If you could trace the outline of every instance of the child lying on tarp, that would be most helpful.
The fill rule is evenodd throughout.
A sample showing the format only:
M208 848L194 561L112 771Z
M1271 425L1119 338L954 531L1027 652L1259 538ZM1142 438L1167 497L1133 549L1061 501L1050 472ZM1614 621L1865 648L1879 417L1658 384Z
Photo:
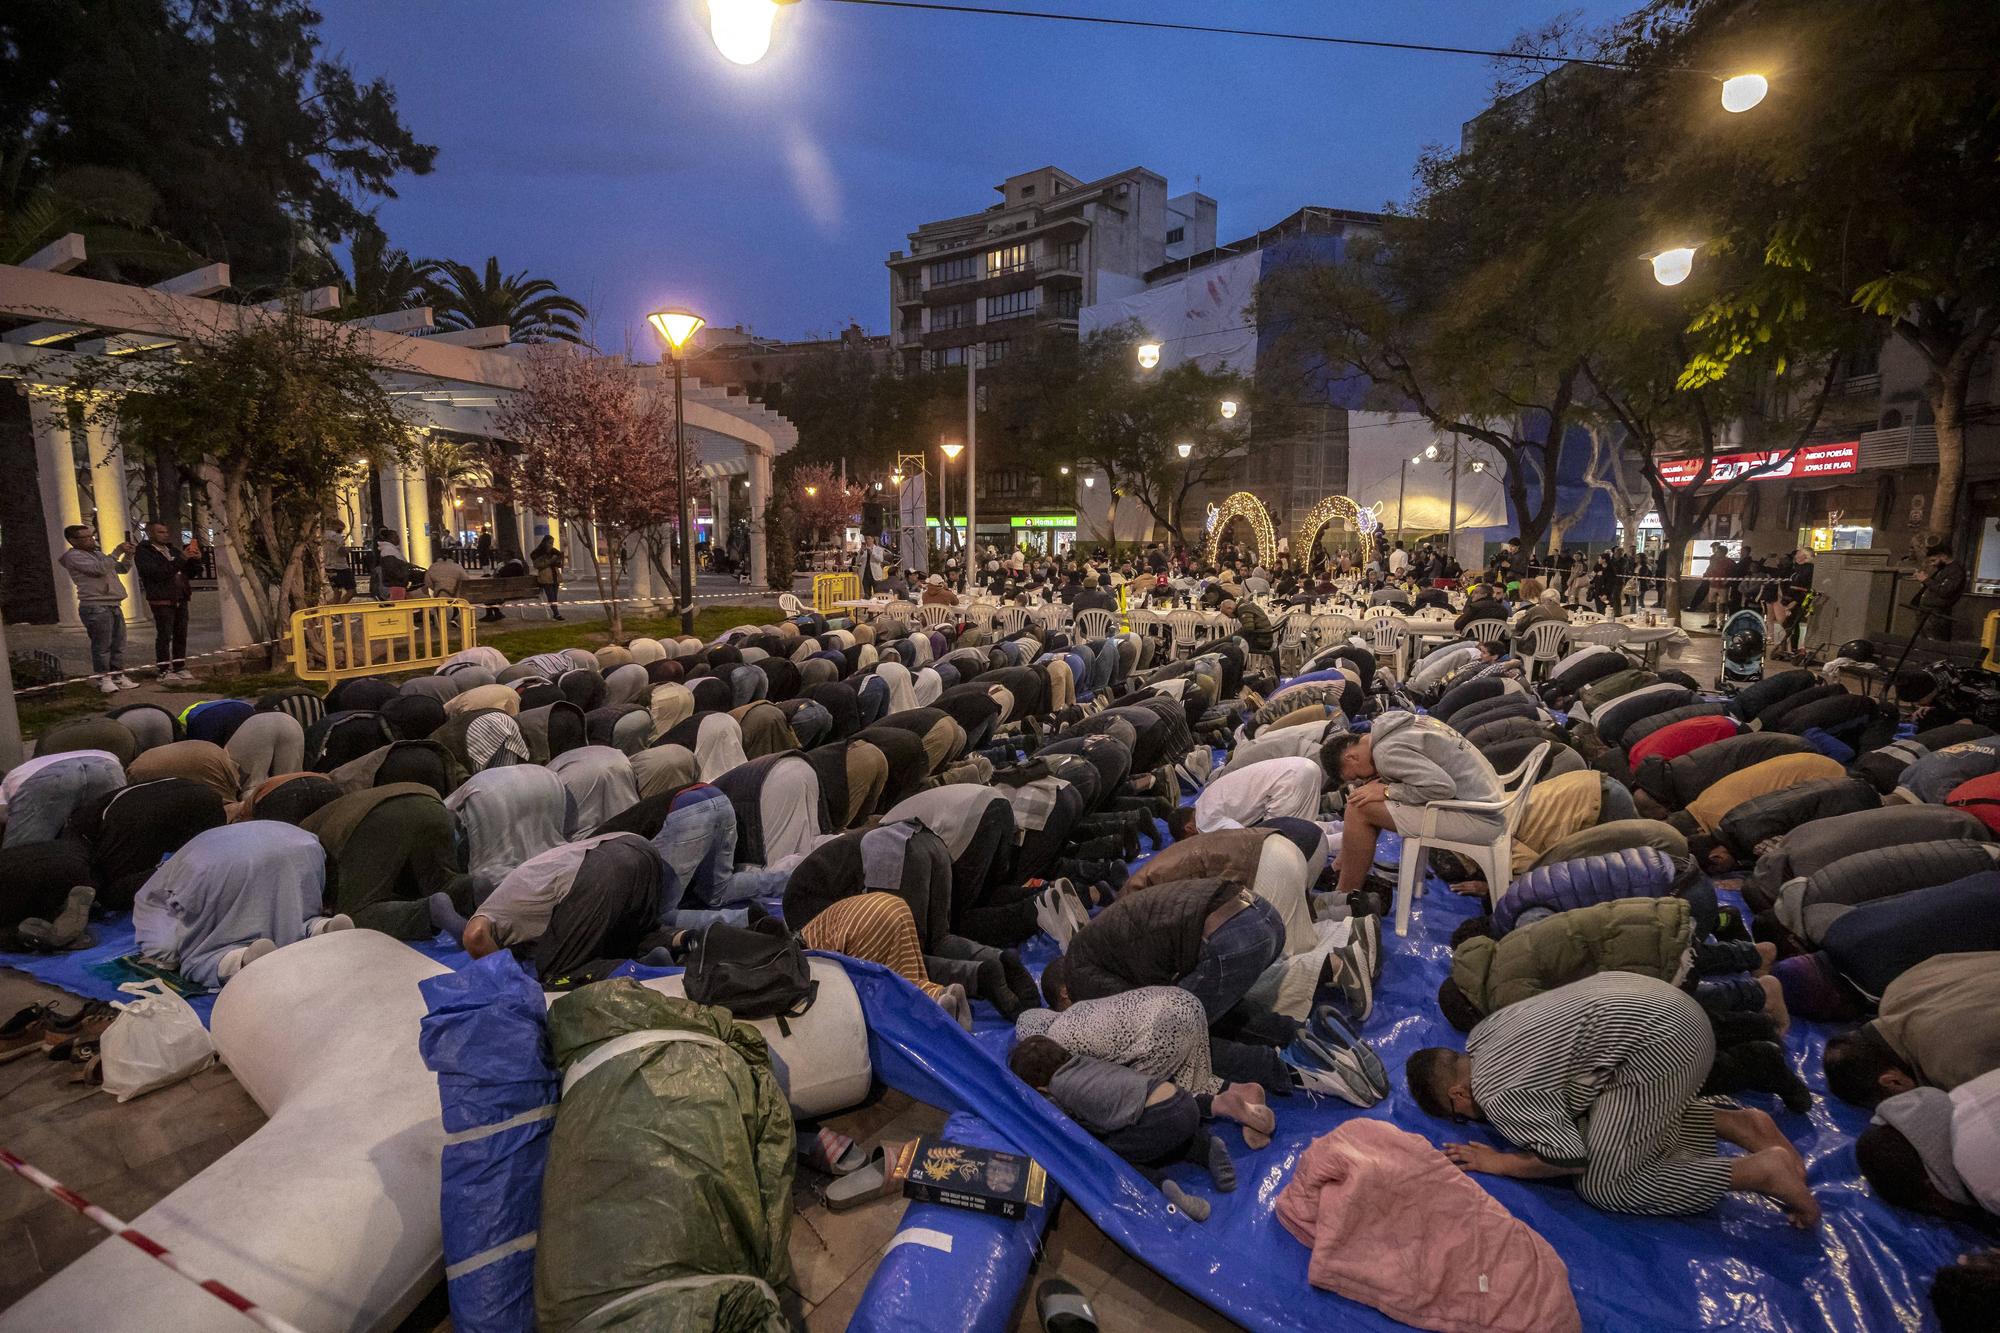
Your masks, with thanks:
M1218 1114L1268 1135L1275 1122L1256 1084L1230 1084L1219 1094L1193 1094L1171 1083L1096 1057L1072 1053L1048 1037L1028 1037L1017 1044L1008 1058L1011 1070L1153 1182L1184 1213L1195 1221L1205 1221L1211 1210L1206 1200L1187 1194L1163 1169L1180 1161L1203 1165L1217 1189L1227 1193L1236 1189L1236 1171L1225 1146L1204 1127L1204 1121Z

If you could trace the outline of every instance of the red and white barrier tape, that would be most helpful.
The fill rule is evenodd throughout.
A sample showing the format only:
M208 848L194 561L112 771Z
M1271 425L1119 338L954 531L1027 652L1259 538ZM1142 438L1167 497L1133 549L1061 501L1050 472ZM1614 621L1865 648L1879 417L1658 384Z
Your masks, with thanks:
M156 1241L81 1196L5 1149L0 1149L0 1163L106 1231L129 1243L180 1276L196 1285L271 1333L304 1333L297 1326L266 1310L218 1280L204 1277Z

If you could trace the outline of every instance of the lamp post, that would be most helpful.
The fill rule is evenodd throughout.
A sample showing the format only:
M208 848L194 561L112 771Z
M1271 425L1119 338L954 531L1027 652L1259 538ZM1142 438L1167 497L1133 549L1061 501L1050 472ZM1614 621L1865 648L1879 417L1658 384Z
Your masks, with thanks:
M682 310L671 309L650 314L648 320L670 348L674 372L674 458L680 553L679 599L683 634L692 636L694 630L693 569L694 546L687 480L687 459L684 430L683 351L685 344L705 323L704 317Z
M946 461L946 465L940 467L940 508L943 525L943 535L947 546L953 543L953 531L949 518L948 495L948 465L956 460L966 447L955 440L940 443L940 449Z

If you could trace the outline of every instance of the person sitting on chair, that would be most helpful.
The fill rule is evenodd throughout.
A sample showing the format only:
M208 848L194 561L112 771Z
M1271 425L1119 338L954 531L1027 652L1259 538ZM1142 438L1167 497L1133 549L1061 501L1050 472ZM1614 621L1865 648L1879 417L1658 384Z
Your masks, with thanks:
M1504 826L1499 814L1459 810L1425 811L1429 803L1447 801L1499 801L1503 794L1497 774L1481 753L1449 726L1434 719L1399 710L1384 714L1367 734L1337 736L1326 746L1325 758L1339 782L1363 784L1348 794L1344 819L1337 891L1348 894L1364 888L1380 831L1393 830L1411 836L1423 831L1448 842L1485 843L1499 836Z

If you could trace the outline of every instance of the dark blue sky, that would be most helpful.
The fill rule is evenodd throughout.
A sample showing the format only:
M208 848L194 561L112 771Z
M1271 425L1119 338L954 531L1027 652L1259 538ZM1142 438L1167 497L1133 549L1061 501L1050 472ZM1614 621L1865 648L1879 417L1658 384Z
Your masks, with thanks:
M599 347L654 355L645 312L682 302L721 326L742 322L769 336L800 337L858 322L873 332L888 328L886 257L919 222L985 208L1003 176L1051 163L1088 180L1136 164L1217 198L1224 239L1264 227L1307 203L1368 210L1404 196L1421 146L1456 142L1459 125L1486 104L1496 71L1480 59L870 8L806 0L782 13L772 55L751 69L727 64L710 43L702 0L322 0L328 49L396 86L407 125L442 151L431 176L405 179L380 214L393 242L420 256L447 256L547 276L591 307ZM1042 0L1036 7L1496 48L1568 7L1563 0L1399 0L1395 4L1282 0ZM1599 1L1583 11L1599 22L1631 6Z

